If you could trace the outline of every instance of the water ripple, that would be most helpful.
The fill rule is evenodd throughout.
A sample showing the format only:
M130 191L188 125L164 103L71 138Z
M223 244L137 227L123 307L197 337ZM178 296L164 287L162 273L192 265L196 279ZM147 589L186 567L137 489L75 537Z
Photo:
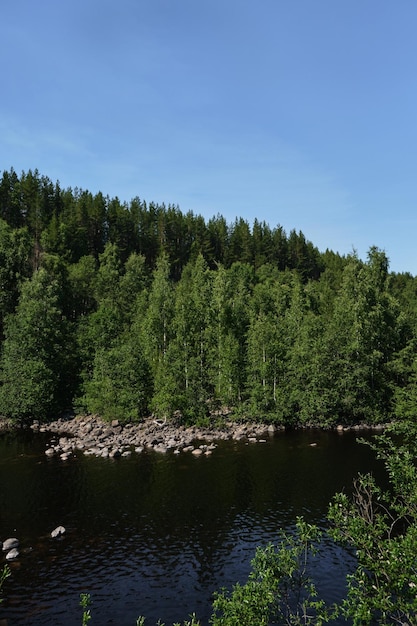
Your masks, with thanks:
M324 527L327 502L334 491L344 488L358 471L366 471L371 462L368 449L362 454L354 440L328 439L311 449L306 434L278 438L260 447L228 442L222 443L210 458L163 456L147 453L114 463L107 460L80 457L76 462L65 464L45 459L42 451L25 447L25 455L14 455L0 443L0 538L17 534L22 542L23 553L19 562L12 564L12 577L5 583L5 602L0 608L0 617L9 618L12 626L73 626L81 622L80 592L92 594L94 623L132 626L139 614L147 615L147 623L182 621L193 611L207 624L214 590L246 579L257 546L277 541L280 530L291 532L298 514ZM353 559L326 539L323 554L314 566L320 589L332 600L343 594L345 575L353 563ZM61 541L50 540L49 532L57 523L66 526L68 532Z

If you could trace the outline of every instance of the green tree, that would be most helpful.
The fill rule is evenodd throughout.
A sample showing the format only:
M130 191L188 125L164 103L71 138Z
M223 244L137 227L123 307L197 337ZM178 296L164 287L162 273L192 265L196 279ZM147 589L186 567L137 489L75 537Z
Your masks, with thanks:
M355 482L352 498L341 492L334 497L329 512L329 518L333 525L331 534L334 539L353 548L357 558L357 567L348 577L348 593L341 605L341 613L344 617L352 619L354 626L364 626L372 624L417 624L417 570L416 563L417 541L417 468L415 460L417 455L417 426L414 420L402 422L392 426L372 444L379 458L383 460L389 477L390 489L383 491L372 475L359 475Z
M127 321L132 321L132 317L136 310L137 299L142 296L144 291L149 286L149 275L145 263L145 257L136 253L132 253L127 260L124 266L124 272L120 279L120 306Z
M147 414L148 406L151 396L151 378L149 368L141 347L138 334L132 332L122 338L113 346L107 349L103 348L97 351L94 358L92 378L85 383L85 402L88 412L98 414L106 419L118 419L122 421L136 421Z
M168 259L166 255L162 255L158 260L156 268L153 273L152 281L149 292L145 315L142 320L138 320L138 325L140 329L145 356L150 367L154 383L154 395L150 407L157 413L165 417L172 414L174 409L173 402L173 381L167 356L168 350L172 335L172 321L174 313L173 288L170 278L170 268Z
M24 218L22 212L20 192L20 180L17 174L12 168L10 172L4 171L0 182L0 218L4 220L7 224L13 228L18 228L24 226Z
M333 412L344 420L361 420L372 422L389 418L392 410L392 384L393 380L392 363L395 353L403 347L402 330L405 321L394 298L387 292L388 261L384 253L373 247L369 253L368 263L364 264L353 255L344 269L342 287L334 302L334 313L325 335L327 349L321 362L321 368L328 382L327 388L333 395Z
M203 417L207 414L207 402L210 396L208 369L209 338L208 334L211 293L210 273L201 253L194 262L191 262L184 270L175 291L175 311L172 323L173 336L168 353L168 360L170 371L176 382L176 391L177 407L187 420L194 420Z
M68 266L69 282L71 293L72 311L71 315L74 320L87 315L95 310L96 304L96 300L94 294L94 286L96 281L97 267L96 261L92 255L82 257L75 263Z
M46 420L70 405L73 391L71 383L74 377L71 373L74 350L71 344L68 323L64 318L59 303L61 296L57 280L49 276L45 269L41 268L34 275L32 279L24 284L16 313L7 318L5 326L5 337L0 365L0 414L16 420L27 421L34 419Z
M252 563L252 569L247 582L242 585L237 583L230 593L224 590L216 594L213 604L214 611L210 621L213 626L267 626L274 624L299 626L304 625L319 626L329 621L336 611L329 609L323 600L319 599L314 583L309 574L309 568L317 553L317 547L321 534L317 527L306 523L303 519L298 518L294 535L281 533L277 546L271 544L264 548L258 548Z
M3 325L5 316L13 312L17 304L21 285L24 279L29 277L31 273L30 261L32 244L28 232L26 228L12 229L4 220L0 219L0 336L3 331Z
M221 264L213 275L212 294L209 305L211 309L211 322L208 328L209 338L208 372L215 399L224 406L231 407L236 405L241 391L241 374L239 367L240 350L238 340L235 335L232 325L232 312L230 278L229 272Z
M266 281L256 284L251 302L251 316L248 334L248 355L247 359L248 377L248 389L250 396L250 409L252 414L259 417L273 415L276 411L278 388L282 378L282 368L285 357L284 351L285 345L281 340L281 334L283 311L278 308L279 302L278 285L277 281Z
M229 229L228 245L226 254L225 265L230 268L233 263L244 263L251 264L253 260L252 237L249 225L243 218L236 219Z

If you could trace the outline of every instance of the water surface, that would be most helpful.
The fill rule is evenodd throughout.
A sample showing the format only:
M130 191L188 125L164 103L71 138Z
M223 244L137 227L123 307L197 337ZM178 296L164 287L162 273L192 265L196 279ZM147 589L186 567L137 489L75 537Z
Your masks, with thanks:
M193 611L206 625L210 616L213 591L246 579L256 547L276 540L279 529L291 530L298 515L325 528L328 502L336 491L349 491L357 471L381 473L370 448L358 444L354 433L308 431L275 435L264 443L220 442L212 456L196 458L190 454L158 454L147 452L118 460L100 459L80 455L74 460L63 462L45 457L45 435L0 436L0 539L15 535L21 540L21 558L12 564L12 577L5 583L5 601L0 608L0 618L7 618L9 626L80 626L82 612L79 606L79 594L84 591L92 595L92 624L133 626L139 614L145 615L150 626L159 618L167 624L185 619ZM330 602L343 594L345 574L353 564L348 553L327 542L313 570L319 587ZM49 535L52 529L62 524L68 531L62 540L52 540Z

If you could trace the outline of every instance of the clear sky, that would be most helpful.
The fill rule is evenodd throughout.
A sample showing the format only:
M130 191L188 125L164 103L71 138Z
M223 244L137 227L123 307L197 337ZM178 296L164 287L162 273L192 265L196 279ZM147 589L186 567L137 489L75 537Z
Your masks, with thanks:
M386 250L392 271L417 273L417 1L411 0L35 0L16 0L2 3L0 18L0 57L2 61L0 100L0 171L36 169L63 187L78 187L129 201L136 195L147 201L178 205L183 212L192 211L207 218L221 213L229 223L241 216L252 225L254 218L301 232L321 250L332 249L345 255L355 249L363 259L371 244Z

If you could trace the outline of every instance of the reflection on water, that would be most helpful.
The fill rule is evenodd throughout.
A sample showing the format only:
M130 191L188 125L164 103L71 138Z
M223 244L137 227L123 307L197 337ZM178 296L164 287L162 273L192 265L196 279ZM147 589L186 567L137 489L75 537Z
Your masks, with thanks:
M358 444L353 433L343 434L310 432L279 434L263 444L221 442L211 457L196 458L189 454L161 456L150 452L115 461L81 456L66 463L44 457L45 437L29 433L24 437L0 436L0 539L16 535L21 541L21 558L12 565L12 576L5 584L5 602L0 608L0 617L8 617L10 626L75 626L81 623L80 592L88 592L92 595L94 623L133 626L138 615L143 614L151 626L159 618L168 624L185 619L193 611L207 624L213 591L246 579L256 547L275 540L279 529L291 530L297 515L324 526L327 506L333 492L349 489L357 471L380 471L369 448ZM319 587L329 600L337 599L343 591L345 575L351 565L350 556L328 542L314 567ZM60 523L68 529L62 540L50 540L49 532Z

